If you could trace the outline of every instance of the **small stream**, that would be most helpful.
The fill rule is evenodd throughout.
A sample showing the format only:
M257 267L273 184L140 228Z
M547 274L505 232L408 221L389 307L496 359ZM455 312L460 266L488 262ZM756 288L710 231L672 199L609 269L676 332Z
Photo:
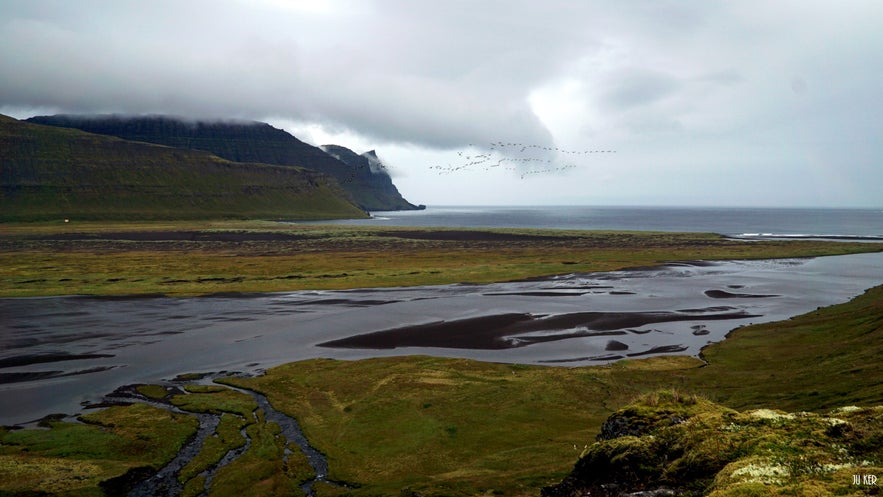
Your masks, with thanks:
M275 422L281 427L282 433L288 442L296 444L306 457L316 476L302 484L301 488L307 496L311 497L315 495L312 489L313 483L320 481L340 486L348 486L345 484L327 479L329 468L326 456L312 446L309 442L295 419L274 409L264 395L253 391L238 389L237 390L249 393L254 397L258 404L259 408L264 410L265 418L268 422Z
M209 468L202 473L205 477L204 491L199 495L202 497L207 496L216 472L219 469L231 463L247 452L251 445L251 440L247 433L246 429L244 426L240 431L240 433L247 442L241 447L228 451L217 464Z
M199 422L199 427L195 435L186 442L175 458L154 474L134 485L127 494L128 497L177 497L183 492L183 486L178 479L180 471L198 455L207 439L215 433L220 423L222 414L200 413L183 410L166 401L161 401L148 398L139 393L134 387L125 386L106 396L106 400L111 403L122 403L137 402L168 410L177 413L195 416ZM223 385L226 388L249 395L255 400L259 410L263 410L265 422L278 424L281 429L281 435L285 438L286 456L290 453L288 446L298 446L310 464L315 476L302 484L300 488L307 497L315 497L312 487L315 482L321 481L335 485L348 486L343 483L328 480L328 462L324 455L311 445L295 419L275 409L264 395L251 390ZM244 426L240 432L245 440L245 444L226 453L219 462L203 471L200 475L205 476L205 487L200 496L207 496L217 471L234 462L249 450L252 442ZM204 384L219 385L213 381L216 377L207 376L198 381L167 381L164 386L183 392L180 388L185 384ZM256 410L253 414L255 423L259 421Z
M207 414L193 413L187 413L198 416L199 422L199 428L195 436L182 448L174 459L153 476L136 485L128 494L129 497L171 497L180 495L183 488L177 477L182 468L188 464L200 451L205 440L214 433L220 421L220 416Z

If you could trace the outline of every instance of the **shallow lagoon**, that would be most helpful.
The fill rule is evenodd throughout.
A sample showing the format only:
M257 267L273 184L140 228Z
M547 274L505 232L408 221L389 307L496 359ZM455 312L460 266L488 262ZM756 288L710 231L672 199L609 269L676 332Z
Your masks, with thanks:
M220 296L193 298L131 298L61 297L0 300L0 391L5 401L0 405L0 424L24 423L54 412L73 413L123 384L153 382L187 372L220 370L255 372L277 364L315 357L351 359L392 355L425 354L514 363L579 366L662 353L698 354L704 345L723 339L728 331L746 324L779 320L847 300L883 282L883 253L805 259L674 263L661 267L603 273L568 275L530 281L493 284L334 291L307 291L277 294Z

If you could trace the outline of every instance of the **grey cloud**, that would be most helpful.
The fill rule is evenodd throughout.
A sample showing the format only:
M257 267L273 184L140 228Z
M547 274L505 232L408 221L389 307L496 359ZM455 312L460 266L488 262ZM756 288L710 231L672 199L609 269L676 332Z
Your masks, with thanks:
M700 75L692 79L698 82L724 86L728 86L740 83L744 81L744 77L737 71L733 69L724 69Z
M375 145L438 152L501 141L592 149L609 145L617 149L617 164L650 183L686 163L709 171L694 188L720 188L709 180L716 167L755 178L770 178L769 190L788 188L783 178L798 176L802 168L839 168L842 188L866 204L880 201L870 186L882 183L879 92L883 78L876 61L883 50L883 3L860 0L832 3L743 1L737 2L514 0L510 1L328 0L322 3L230 0L155 1L34 0L4 3L0 29L5 48L0 53L0 109L70 112L166 113L202 118L278 119L345 131ZM579 198L579 181L562 180L558 187ZM580 167L601 175L606 163L594 158ZM407 175L417 184L421 163L416 158ZM534 109L531 96L542 94L545 109ZM607 186L630 196L629 182ZM848 194L830 195L850 203ZM683 192L687 198L697 198L697 191ZM808 163L807 156L825 159Z
M608 83L608 89L602 97L601 104L617 110L622 110L634 107L650 105L673 94L681 87L681 83L674 77L663 73L632 68L617 72Z
M470 15L450 16L449 23L439 26L433 16L402 18L391 5L377 17L366 20L357 33L335 33L340 42L312 49L279 31L271 32L249 29L247 10L241 26L235 25L233 15L218 17L214 4L202 3L202 17L190 1L183 10L115 4L110 13L85 3L68 18L28 19L34 12L26 12L0 26L4 38L28 48L27 53L11 51L0 57L2 73L16 76L0 88L0 101L17 106L51 106L74 112L176 113L207 117L260 117L277 114L343 126L386 141L402 141L436 147L462 146L471 141L498 138L503 128L514 138L549 143L549 135L525 102L531 81L542 77L554 57L546 57L535 48L519 51L530 43L523 41L501 54L496 52L519 34L504 32L487 40L470 34ZM145 29L144 38L129 36L129 28L154 23L160 27ZM459 74L459 78L445 79L435 75ZM85 31L78 22L93 28ZM425 33L435 31L430 41Z

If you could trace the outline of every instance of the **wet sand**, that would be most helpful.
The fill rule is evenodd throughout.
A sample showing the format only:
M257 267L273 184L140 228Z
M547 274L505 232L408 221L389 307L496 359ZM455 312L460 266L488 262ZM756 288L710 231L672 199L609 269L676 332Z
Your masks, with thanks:
M539 343L575 338L617 335L626 335L626 329L660 323L682 321L743 319L762 316L749 314L743 311L708 314L699 309L696 314L669 312L591 312L554 315L506 314L431 323L387 330L344 338L319 344L320 347L368 349L390 349L402 347L431 347L490 350L523 347ZM530 335L538 332L542 334Z
M317 357L349 359L397 355L424 354L513 363L576 366L599 364L624 358L676 353L698 355L704 345L724 339L729 330L752 323L780 320L824 306L847 301L869 287L883 283L883 253L807 259L674 263L661 267L593 274L576 274L512 283L334 291L305 291L280 294L230 295L195 298L140 297L126 298L71 297L0 299L0 424L24 423L52 413L74 413L122 385L155 382L189 372L226 371L258 372L273 365Z

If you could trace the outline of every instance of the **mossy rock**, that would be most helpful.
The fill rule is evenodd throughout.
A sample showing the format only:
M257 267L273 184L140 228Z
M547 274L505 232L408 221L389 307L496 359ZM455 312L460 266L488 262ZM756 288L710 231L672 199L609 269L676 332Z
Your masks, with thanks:
M664 427L680 424L700 413L721 412L727 409L698 396L674 390L660 390L643 395L633 403L617 411L607 419L601 428L601 433L597 436L598 440L609 440L627 435L640 436L648 433L652 433Z
M682 399L668 391L644 396L613 414L605 425L615 427L625 434L618 436L611 430L586 450L569 476L558 485L542 490L545 497L561 497L577 495L619 495L638 491L660 496L670 491L682 495L713 495L717 497L751 495L863 495L866 489L855 486L852 475L879 474L883 455L883 408L847 408L824 414L757 409L740 413L700 398L686 396Z

